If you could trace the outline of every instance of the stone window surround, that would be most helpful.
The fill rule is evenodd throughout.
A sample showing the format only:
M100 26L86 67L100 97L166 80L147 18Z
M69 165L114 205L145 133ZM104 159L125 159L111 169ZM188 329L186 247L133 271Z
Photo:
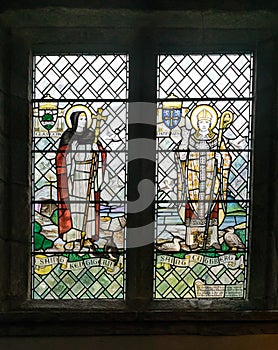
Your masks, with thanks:
M4 64L7 69L2 72L7 88L3 98L6 119L8 146L4 158L8 173L5 193L9 208L17 208L16 212L8 211L2 235L5 246L2 250L1 267L9 266L9 270L2 273L6 282L1 295L2 310L0 314L1 334L26 335L63 335L132 334L219 334L276 333L277 309L278 304L276 280L277 252L275 248L277 231L275 183L269 181L278 172L274 161L277 132L275 117L276 80L274 72L275 52L274 19L269 13L249 15L224 13L220 14L192 12L174 13L151 13L123 11L80 11L59 9L52 13L36 10L11 13L2 19L5 45ZM30 159L31 82L32 54L83 53L106 53L117 52L130 54L130 102L154 102L156 98L156 54L161 53L235 52L244 50L254 50L256 65L255 132L253 170L253 211L251 244L249 298L245 301L180 301L152 301L152 245L127 251L127 301L100 300L80 301L41 301L29 300L29 277L26 272L30 270ZM144 132L154 138L153 128L143 130L139 127L130 130L131 137L139 137ZM138 168L131 166L129 170L130 178L137 172ZM45 19L44 28L40 26L40 15ZM155 169L149 169L148 176L152 177ZM268 239L263 242L262 231ZM134 223L142 218L133 217ZM80 16L69 24L68 20ZM149 212L144 219L148 222ZM128 185L132 194L132 184Z

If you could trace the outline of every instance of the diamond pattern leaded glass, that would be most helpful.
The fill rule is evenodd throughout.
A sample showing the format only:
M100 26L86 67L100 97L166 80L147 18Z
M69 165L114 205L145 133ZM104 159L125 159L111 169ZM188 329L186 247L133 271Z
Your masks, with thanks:
M125 297L125 234L126 218L125 213L126 191L126 161L128 77L128 57L124 55L62 55L58 56L34 56L33 85L32 200L33 222L32 245L32 299L91 299L98 298L121 299Z
M158 60L158 82L157 91L158 101L157 136L156 205L156 228L154 292L154 299L180 299L209 298L245 299L247 294L247 284L250 207L251 203L250 188L252 148L253 86L253 55L249 53L239 54L169 55L159 55Z
M46 94L50 94L55 99L85 99L126 99L128 91L127 88L127 63L126 56L122 55L72 55L70 56L36 56L35 60L36 70L36 79L34 82L34 97L38 99L43 98Z
M222 98L226 99L237 98L248 98L252 97L252 72L253 66L251 54L215 54L213 55L159 55L159 62L158 89L158 98L167 98L171 93L180 98L203 99L207 98L209 99Z

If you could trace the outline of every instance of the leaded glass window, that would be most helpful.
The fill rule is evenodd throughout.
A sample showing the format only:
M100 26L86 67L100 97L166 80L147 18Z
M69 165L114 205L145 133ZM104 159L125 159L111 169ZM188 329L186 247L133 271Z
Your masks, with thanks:
M247 294L249 231L251 197L250 190L252 147L253 88L253 53L224 54L159 55L157 71L157 134L154 283L154 299L173 299L212 298L245 299ZM32 299L120 299L125 297L125 267L126 188L128 72L128 57L124 55L60 55L56 56L35 56L33 74L32 211L33 215L32 264Z
M250 209L251 201L250 188L252 149L253 85L253 53L238 53L236 54L214 54L162 55L158 56L157 81L158 113L157 122L156 218L156 237L154 295L155 299L175 299L209 298L246 299L247 291Z
M128 55L61 55L57 56L43 55L35 56L33 60L33 104L32 159L32 206L33 224L32 247L32 299L76 299L97 298L122 299L125 295L125 234L126 218L125 214L126 186L126 157L128 78Z

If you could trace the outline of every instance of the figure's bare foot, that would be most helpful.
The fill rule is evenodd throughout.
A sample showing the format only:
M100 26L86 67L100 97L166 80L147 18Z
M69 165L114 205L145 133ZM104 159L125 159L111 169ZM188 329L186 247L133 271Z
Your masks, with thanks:
M89 249L91 251L95 252L96 250L96 245L88 239L84 241L83 247Z
M81 247L80 246L80 242L76 241L70 241L72 242L67 242L64 246L66 252L69 251L79 252Z
M65 243L64 247L65 251L72 251L74 248L74 242L68 242L66 243Z

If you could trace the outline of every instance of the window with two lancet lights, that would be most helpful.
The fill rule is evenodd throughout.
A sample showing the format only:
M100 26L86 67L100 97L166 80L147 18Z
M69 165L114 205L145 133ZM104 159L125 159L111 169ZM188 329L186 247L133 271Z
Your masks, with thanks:
M252 119L253 115L253 53L216 54L159 55L157 62L157 101L155 225L153 299L245 299L247 295L249 231L251 200ZM59 56L34 56L33 79L32 198L33 231L32 236L32 299L126 299L126 269L127 205L128 105L129 61L128 55L59 55Z

